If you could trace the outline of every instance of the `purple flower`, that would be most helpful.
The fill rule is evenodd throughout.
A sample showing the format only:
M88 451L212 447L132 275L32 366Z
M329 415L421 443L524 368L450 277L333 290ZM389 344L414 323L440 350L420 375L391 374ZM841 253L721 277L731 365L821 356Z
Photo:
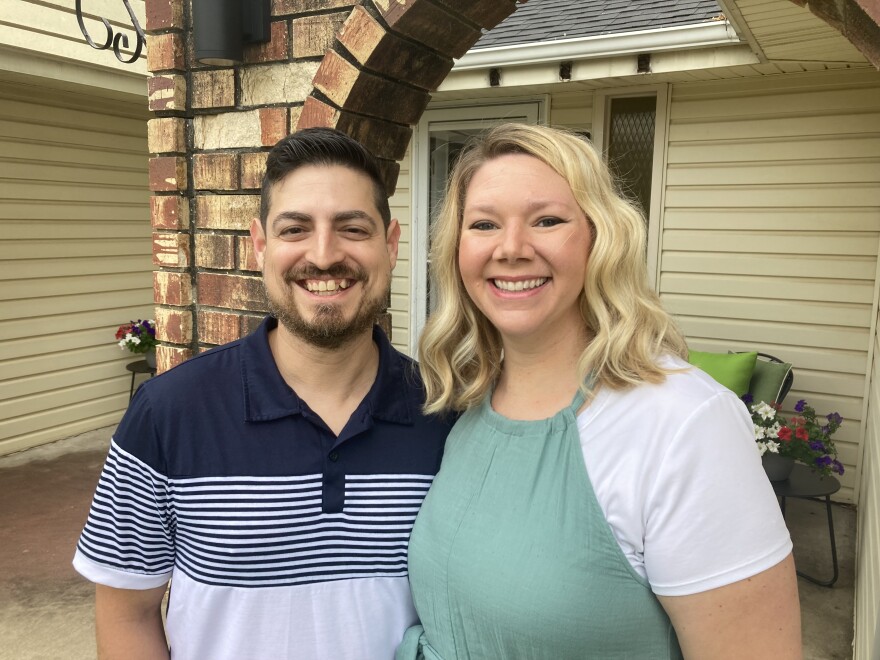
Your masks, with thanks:
M826 452L826 449L823 443L819 441L811 441L808 446L814 451L822 452Z
M843 465L837 460L833 460L832 462L831 471L843 476L844 470Z
M805 400L802 399L798 401L794 407L794 410L799 413L802 413L806 404Z
M827 426L821 426L820 428L820 432L825 435L829 435L830 430L829 426L825 425Z
M826 415L826 419L827 418L831 424L840 425L843 421L841 416L836 412Z
M821 468L827 467L832 464L832 460L830 456L824 455L825 456L817 457L815 460L816 465Z

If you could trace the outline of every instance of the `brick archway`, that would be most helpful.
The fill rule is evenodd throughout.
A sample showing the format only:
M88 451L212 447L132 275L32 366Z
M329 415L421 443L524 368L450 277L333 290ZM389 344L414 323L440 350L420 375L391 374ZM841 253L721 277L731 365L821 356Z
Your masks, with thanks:
M297 127L325 126L339 128L362 142L382 160L389 192L393 192L399 169L397 161L403 158L412 134L411 126L418 122L429 101L429 92L437 88L452 68L453 58L460 58L480 37L480 29L492 29L516 10L515 0L361 0L337 33L337 42L327 51L313 80L313 87L304 104ZM789 0L808 9L842 33L873 63L880 68L880 3L876 0Z
M313 87L304 105L296 128L319 126L339 128L362 142L382 161L389 192L393 192L399 170L397 161L403 158L412 135L411 125L417 124L430 99L429 93L439 86L452 68L453 59L463 56L482 34L481 30L490 30L514 12L517 5L516 0L362 0L352 11L336 35L337 41L326 53L313 80Z

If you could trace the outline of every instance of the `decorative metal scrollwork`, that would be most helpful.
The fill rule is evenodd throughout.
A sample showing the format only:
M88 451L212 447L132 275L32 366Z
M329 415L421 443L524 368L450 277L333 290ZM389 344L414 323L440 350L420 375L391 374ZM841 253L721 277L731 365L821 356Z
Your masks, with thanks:
M99 50L109 49L112 45L114 54L119 61L127 64L135 62L139 57L146 40L145 34L137 20L128 0L122 0L132 22L136 35L136 43L130 58L126 59L121 51L129 47L129 36L120 32L115 33L109 22L105 18L99 17L107 32L106 38L103 44L98 44L92 39L85 26L82 14L82 0L75 0L75 8L77 20L81 31L87 42L92 47Z

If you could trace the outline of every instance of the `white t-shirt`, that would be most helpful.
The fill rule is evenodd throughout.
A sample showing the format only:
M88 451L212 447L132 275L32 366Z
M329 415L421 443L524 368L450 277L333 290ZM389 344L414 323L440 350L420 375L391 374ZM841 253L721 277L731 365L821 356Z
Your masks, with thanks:
M617 540L634 569L648 579L655 594L666 596L687 595L723 586L753 576L781 562L792 550L791 540L769 481L764 473L754 439L752 422L744 404L731 392L703 372L669 356L660 362L666 368L684 368L688 371L670 374L662 385L647 384L620 392L603 388L577 418L585 462L597 498Z

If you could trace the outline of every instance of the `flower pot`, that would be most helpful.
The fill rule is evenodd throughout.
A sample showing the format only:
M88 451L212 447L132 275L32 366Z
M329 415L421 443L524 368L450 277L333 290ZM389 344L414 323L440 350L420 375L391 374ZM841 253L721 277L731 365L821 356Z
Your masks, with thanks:
M765 453L762 457L762 465L768 477L771 482L782 481L787 480L792 471L794 464L794 458L779 455L771 453Z
M143 356L149 367L155 369L156 367L156 353L155 348L150 349L150 350L143 354Z

